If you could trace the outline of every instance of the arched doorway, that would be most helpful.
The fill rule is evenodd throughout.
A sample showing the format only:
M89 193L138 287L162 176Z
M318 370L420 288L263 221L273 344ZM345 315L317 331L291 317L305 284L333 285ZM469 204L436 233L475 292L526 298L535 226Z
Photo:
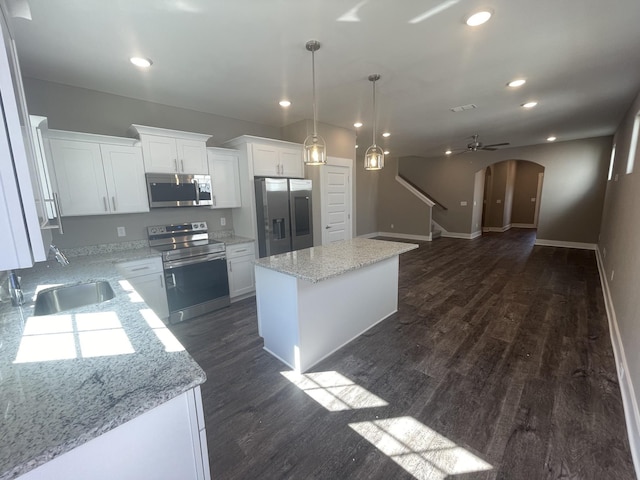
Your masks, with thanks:
M508 160L492 164L475 174L485 177L480 184L482 187L482 232L503 232L513 227L533 229L537 228L544 172L545 168L540 164L525 160Z

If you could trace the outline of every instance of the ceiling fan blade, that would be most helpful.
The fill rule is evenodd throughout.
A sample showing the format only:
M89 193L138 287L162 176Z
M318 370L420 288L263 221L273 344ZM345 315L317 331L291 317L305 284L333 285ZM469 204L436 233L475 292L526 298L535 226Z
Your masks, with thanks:
M491 151L495 151L498 149L496 148L488 147L488 146L487 147L483 147L480 149L484 150Z
M485 145L483 148L491 147L495 147L511 145L510 144L509 142L503 142L505 143L501 143Z

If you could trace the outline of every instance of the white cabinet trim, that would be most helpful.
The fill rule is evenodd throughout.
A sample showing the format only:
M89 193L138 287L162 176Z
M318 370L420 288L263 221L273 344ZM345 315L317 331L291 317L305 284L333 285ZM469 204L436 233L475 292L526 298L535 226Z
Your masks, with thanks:
M75 141L127 146L140 146L140 142L137 138L118 137L80 132L67 131L48 129L44 132L44 137L50 139L55 139Z
M211 137L211 135L198 133L175 130L132 124L127 131L134 136L139 137L139 135L153 135L162 136L185 139L188 140L193 140L205 142Z

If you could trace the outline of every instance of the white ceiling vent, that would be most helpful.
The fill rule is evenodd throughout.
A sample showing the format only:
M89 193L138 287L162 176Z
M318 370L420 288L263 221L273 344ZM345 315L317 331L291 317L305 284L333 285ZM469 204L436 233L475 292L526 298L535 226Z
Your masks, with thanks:
M468 110L476 109L477 107L477 105L473 104L466 104L468 105L464 105L451 108L450 110L454 112L460 112Z

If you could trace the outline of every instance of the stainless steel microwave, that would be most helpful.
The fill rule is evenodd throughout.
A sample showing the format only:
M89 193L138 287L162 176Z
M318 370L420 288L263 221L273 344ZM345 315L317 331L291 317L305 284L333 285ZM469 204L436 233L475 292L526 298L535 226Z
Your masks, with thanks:
M212 205L212 197L211 178L209 175L189 174L173 174L147 173L146 180L150 208L169 207L179 207L202 206Z

